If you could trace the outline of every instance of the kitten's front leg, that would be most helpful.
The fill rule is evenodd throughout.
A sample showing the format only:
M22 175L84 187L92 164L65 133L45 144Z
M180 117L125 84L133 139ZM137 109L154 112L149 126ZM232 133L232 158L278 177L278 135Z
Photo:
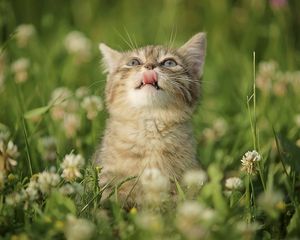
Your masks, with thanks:
M140 196L139 189L137 179L135 176L125 177L124 174L120 174L109 172L102 172L99 176L99 183L100 189L103 189L101 200L102 203L106 203L110 200L117 200L123 208L127 209L131 209L132 207L140 205L137 200L137 196Z

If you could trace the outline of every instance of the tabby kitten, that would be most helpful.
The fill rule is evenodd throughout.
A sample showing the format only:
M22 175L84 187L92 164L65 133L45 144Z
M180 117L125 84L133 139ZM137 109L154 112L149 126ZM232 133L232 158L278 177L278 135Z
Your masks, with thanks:
M145 170L151 168L159 169L162 175L166 176L171 182L175 179L180 180L185 171L197 167L195 144L191 122L191 117L199 97L200 83L199 79L202 75L206 49L206 33L198 33L178 49L160 46L148 46L124 52L117 51L102 43L98 46L103 56L103 61L107 78L105 97L109 115L103 140L101 145L94 155L95 162L103 168L100 177L100 186L115 182L119 182L130 176L137 176L136 180L125 182L118 191L119 199L130 204L141 204L143 192L139 179Z

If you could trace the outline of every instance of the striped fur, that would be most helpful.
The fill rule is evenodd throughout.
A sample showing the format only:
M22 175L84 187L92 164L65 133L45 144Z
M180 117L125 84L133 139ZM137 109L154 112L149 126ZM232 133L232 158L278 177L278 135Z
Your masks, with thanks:
M103 141L94 155L95 162L103 168L100 177L100 185L104 185L113 179L117 181L130 176L140 176L145 168L157 168L172 181L175 177L178 181L186 170L197 167L195 143L191 123L191 118L200 93L200 79L205 58L206 42L206 37L204 33L198 33L179 49L172 49L161 46L149 46L125 52L119 52L110 48L104 44L100 44L105 70L108 74L106 88L106 104L109 114ZM139 203L142 190L139 183L135 184L131 181L124 184L119 193L121 200L127 199L129 203ZM159 90L149 86L141 89L135 89L140 85L145 64L153 64L158 75ZM170 58L177 62L177 66L168 68L161 66L161 62ZM131 67L126 65L131 58L136 58L140 61L141 65Z

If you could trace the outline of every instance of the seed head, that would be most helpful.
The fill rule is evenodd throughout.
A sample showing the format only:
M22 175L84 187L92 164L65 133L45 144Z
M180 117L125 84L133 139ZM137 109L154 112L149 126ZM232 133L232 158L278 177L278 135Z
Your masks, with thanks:
M83 33L76 31L72 31L66 36L65 41L65 46L68 53L76 57L76 59L78 63L85 62L89 60L91 56L91 42Z
M12 167L14 167L17 165L17 161L15 160L19 155L18 149L16 145L10 140L6 145L6 142L2 139L0 139L0 171L7 172L11 171Z
M91 239L95 230L95 227L93 223L85 219L80 218L76 218L76 217L72 215L68 215L67 218L67 222L64 231L65 236L67 240L86 240Z
M27 46L32 37L34 36L35 32L35 27L33 25L29 24L21 24L23 25L19 25L16 30L16 35L15 35L17 43L18 46L22 48Z
M15 81L16 83L20 83L25 82L28 78L28 69L30 66L30 61L26 58L21 58L12 63L11 68L12 72L13 72L15 77Z
M241 179L237 177L230 177L232 178L227 178L225 182L225 187L230 190L237 190L242 188L243 187L243 183Z
M51 172L45 171L41 173L39 173L37 183L38 181L38 185L41 192L45 194L49 194L53 188L57 186L60 180L60 178L58 174Z
M257 161L258 163L261 159L261 157L259 153L255 150L251 151L249 151L245 153L245 154L241 160L242 164L242 171L246 172L246 173L251 175L255 175L257 171Z
M98 112L102 110L103 108L103 104L101 98L97 96L88 96L84 98L81 104L82 108L87 112L87 118L90 120L94 119L97 116Z
M69 181L73 181L77 178L83 177L82 176L80 172L80 168L82 168L85 162L83 157L79 154L76 155L72 153L67 155L66 155L61 166L63 170L63 172L61 176L66 180Z
M26 193L30 201L34 201L34 200L38 199L39 195L39 185L37 181L37 178L34 176L33 176L30 181L26 189L25 190Z
M147 170L146 168L140 178L141 183L143 190L145 194L145 200L150 203L159 203L164 200L166 199L168 190L169 190L169 179L165 176L163 175L159 169L155 168L148 168Z

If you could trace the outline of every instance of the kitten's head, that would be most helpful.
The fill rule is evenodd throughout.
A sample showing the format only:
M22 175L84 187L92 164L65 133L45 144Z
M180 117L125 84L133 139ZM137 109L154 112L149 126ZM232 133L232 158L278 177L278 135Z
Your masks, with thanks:
M105 70L108 74L106 88L106 102L110 112L117 108L124 111L137 110L139 111L173 109L192 109L196 102L199 96L200 78L202 74L205 57L206 47L206 37L205 33L199 33L195 35L181 47L177 49L173 49L161 46L148 46L124 52L120 52L112 49L104 44L98 45L102 53Z

